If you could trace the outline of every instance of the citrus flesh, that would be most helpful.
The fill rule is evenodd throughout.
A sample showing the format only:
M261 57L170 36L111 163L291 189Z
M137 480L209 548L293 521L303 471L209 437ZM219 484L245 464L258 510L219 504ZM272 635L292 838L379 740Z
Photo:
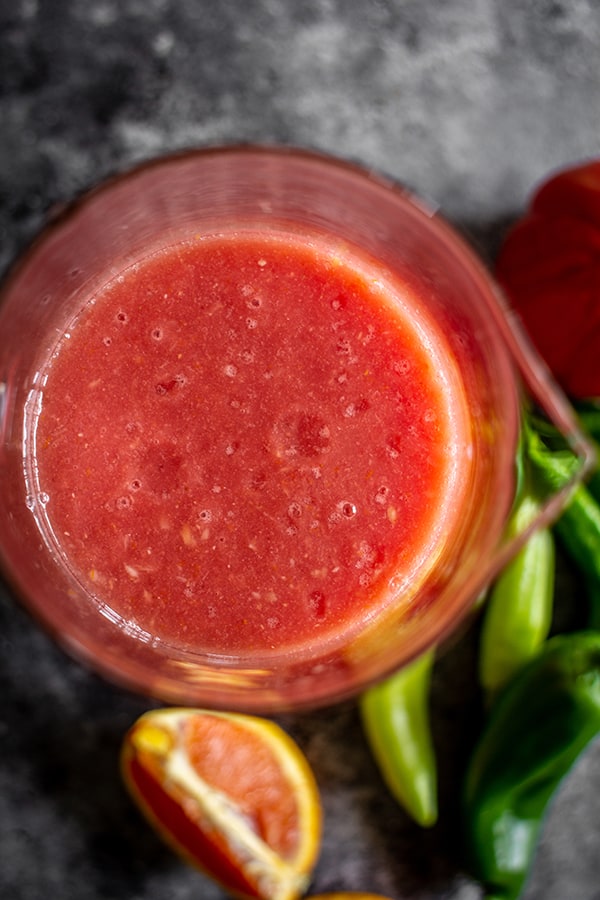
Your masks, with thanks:
M321 809L318 791L310 766L296 743L276 724L256 717L199 710L172 708L147 712L134 724L123 741L122 774L133 799L161 836L185 859L222 884L233 895L261 900L294 900L305 892L320 847Z

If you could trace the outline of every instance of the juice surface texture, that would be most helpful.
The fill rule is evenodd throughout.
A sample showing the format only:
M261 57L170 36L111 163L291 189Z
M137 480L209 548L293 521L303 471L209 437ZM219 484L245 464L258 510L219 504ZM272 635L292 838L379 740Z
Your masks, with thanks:
M469 421L459 373L442 334L424 311L420 297L353 251L310 236L239 232L212 236L170 246L121 273L92 298L64 331L46 368L34 442L38 497L44 497L42 531L104 613L145 639L156 639L210 654L252 656L297 650L316 643L339 646L396 602L407 585L418 586L439 559L458 518L469 474Z

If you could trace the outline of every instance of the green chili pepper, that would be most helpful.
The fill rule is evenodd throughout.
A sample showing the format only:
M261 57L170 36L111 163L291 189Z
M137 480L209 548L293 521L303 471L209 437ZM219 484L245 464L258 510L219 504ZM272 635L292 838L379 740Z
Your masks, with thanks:
M429 691L435 653L431 650L424 653L411 663L387 679L363 692L359 702L365 734L383 778L392 794L419 825L426 827L433 825L437 819L437 769L429 718Z
M575 487L563 512L554 525L554 529L564 548L583 576L586 585L589 602L588 627L600 630L600 506L587 486L580 484ZM533 446L538 478L552 488L561 487L570 479L573 469L573 456L568 451L556 452L545 446L540 438Z
M553 534L549 528L543 528L533 533L521 549L502 571L491 589L485 611L481 634L479 661L480 683L491 701L497 693L520 668L533 657L548 636L552 620L554 595L555 549ZM538 509L538 504L528 497L517 511L527 517L531 508Z
M496 579L489 593L482 624L479 659L479 677L482 686L490 701L502 686L535 654L548 635L552 620L554 593L555 555L554 536L549 528L543 528L533 533ZM510 539L516 538L526 530L536 518L548 489L547 484L539 484L537 476L538 456L542 439L529 420L523 422L516 461L517 477L517 491L514 509L506 530L506 536Z
M500 695L472 756L467 772L464 801L464 817L467 848L473 873L486 887L488 900L514 900L519 897L529 871L548 804L560 783L583 750L600 730L600 633L580 632L551 638L532 661L521 670Z

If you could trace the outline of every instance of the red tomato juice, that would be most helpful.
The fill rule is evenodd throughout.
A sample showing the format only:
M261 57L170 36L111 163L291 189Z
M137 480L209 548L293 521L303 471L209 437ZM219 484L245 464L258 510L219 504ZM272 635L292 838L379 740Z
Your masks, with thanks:
M206 653L258 656L324 642L341 645L419 584L436 565L458 518L470 469L471 429L459 371L442 333L427 314L419 294L372 261L316 235L231 232L169 246L122 272L92 297L64 331L47 366L35 432L36 469L48 535L69 568L103 612L146 640L151 638Z

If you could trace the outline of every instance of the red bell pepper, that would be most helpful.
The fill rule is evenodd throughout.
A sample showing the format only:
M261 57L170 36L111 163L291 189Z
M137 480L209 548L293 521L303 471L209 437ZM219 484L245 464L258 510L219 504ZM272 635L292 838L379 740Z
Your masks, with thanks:
M524 215L510 230L499 253L496 266L497 279L520 317L533 342L566 392L574 398L600 397L600 160L594 160L558 172L545 181L534 194Z

